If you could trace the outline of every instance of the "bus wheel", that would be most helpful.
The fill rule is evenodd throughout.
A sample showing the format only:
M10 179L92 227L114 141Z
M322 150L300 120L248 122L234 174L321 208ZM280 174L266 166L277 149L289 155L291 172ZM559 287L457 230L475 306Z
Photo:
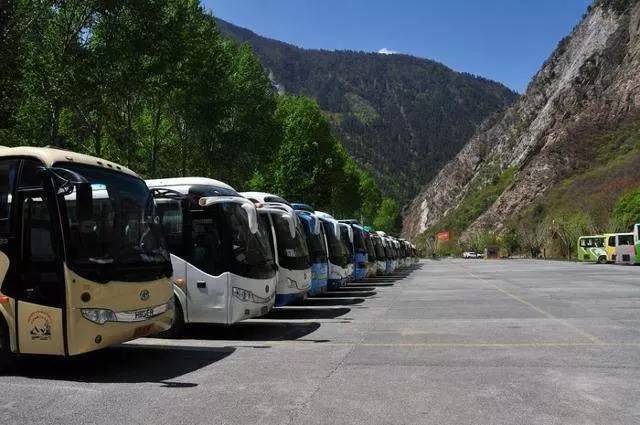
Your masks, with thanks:
M15 359L15 354L11 353L10 342L10 338L7 325L1 318L0 321L0 375L11 369L14 365Z
M180 336L184 330L185 326L184 317L180 302L176 296L175 301L175 312L174 321L171 328L157 335L160 336L158 337L171 339L176 338Z
M600 256L597 261L598 264L605 264L607 261L606 256Z

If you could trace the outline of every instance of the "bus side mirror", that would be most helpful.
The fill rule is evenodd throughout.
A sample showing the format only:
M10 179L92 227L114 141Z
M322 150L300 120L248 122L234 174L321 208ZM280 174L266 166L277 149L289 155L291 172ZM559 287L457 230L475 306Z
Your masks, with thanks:
M80 222L92 219L93 215L93 210L92 189L91 185L87 183L81 183L76 186L76 205L78 218Z
M10 262L10 261L8 257L4 252L0 251L0 282L3 282L6 276L6 274L9 268Z
M294 217L290 214L287 213L282 215L283 219L285 219L288 223L289 231L291 238L295 238L296 234L296 225Z

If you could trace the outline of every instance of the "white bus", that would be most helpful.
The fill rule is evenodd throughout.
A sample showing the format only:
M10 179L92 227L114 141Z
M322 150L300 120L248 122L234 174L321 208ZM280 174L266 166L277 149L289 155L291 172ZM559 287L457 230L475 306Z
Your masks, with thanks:
M345 285L353 274L353 263L349 249L341 238L341 228L340 223L329 214L319 211L314 212L320 219L325 232L329 254L329 276L328 289L335 289Z
M374 231L371 234L371 240L375 250L376 256L376 264L377 274L382 275L386 274L386 261L387 257L384 248L384 242L378 233Z
M257 210L251 201L239 195L231 186L217 180L196 177L150 180L146 181L153 193L162 231L170 251L174 274L174 292L176 300L176 314L175 325L168 334L174 335L180 332L184 324L197 323L232 324L244 319L265 315L274 305L276 282L276 266L269 237L269 229L259 223Z
M397 266L396 255L395 247L391 238L384 233L386 232L380 231L375 232L380 236L383 246L385 253L385 264L386 274L390 274L395 271Z
M279 196L261 192L244 192L240 194L257 204L259 214L268 219L271 230L276 262L278 266L275 306L284 306L304 299L311 288L311 262L302 224L293 209L288 202Z

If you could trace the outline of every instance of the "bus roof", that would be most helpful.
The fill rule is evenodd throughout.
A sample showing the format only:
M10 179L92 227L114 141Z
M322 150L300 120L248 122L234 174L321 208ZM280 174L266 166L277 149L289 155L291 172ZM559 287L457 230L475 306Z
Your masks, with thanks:
M281 203L285 204L289 206L291 205L287 200L279 196L270 193L262 192L241 192L240 194L248 199L262 203Z
M103 168L110 169L128 174L136 177L140 177L136 173L126 167L113 162L92 156L53 147L32 147L28 146L10 147L0 146L0 157L30 157L40 160L46 167L50 167L57 163L61 162L76 163L86 165L90 165Z
M606 236L604 235L591 235L589 236L580 236L579 239L594 238L603 238Z
M315 212L315 209L311 206L307 204L301 203L293 203L291 204L294 209L300 211L307 211L313 213Z
M151 188L164 187L170 187L209 186L214 186L230 190L235 192L235 189L231 186L221 181L209 178L199 177L177 177L173 178L167 178L146 180L147 185Z

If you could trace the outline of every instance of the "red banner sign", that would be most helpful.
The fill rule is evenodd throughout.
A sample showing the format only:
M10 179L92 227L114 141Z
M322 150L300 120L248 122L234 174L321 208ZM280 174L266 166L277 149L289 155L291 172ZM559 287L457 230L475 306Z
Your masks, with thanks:
M447 231L438 232L436 236L439 241L449 241L450 237L450 233Z

